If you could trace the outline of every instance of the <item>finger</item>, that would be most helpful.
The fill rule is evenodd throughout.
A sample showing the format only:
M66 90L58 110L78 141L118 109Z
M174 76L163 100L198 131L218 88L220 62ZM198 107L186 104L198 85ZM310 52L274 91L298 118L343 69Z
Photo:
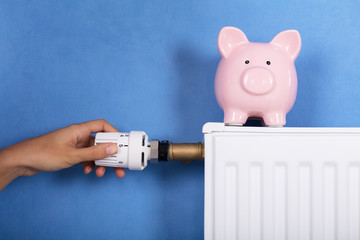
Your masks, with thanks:
M102 166L98 166L96 170L96 176L98 177L102 177L105 173L106 167Z
M75 150L73 156L74 164L86 161L92 161L109 157L117 153L118 151L117 145L114 143L104 143L98 145L84 148L80 148Z
M92 161L88 161L90 162L84 162L82 163L84 167L83 172L84 170L84 174L89 174L93 169L95 165L96 164Z
M115 168L114 169L115 173L118 178L123 178L125 176L125 172L123 168L119 168L117 167Z
M95 142L95 137L91 136L90 135L88 146L91 147L89 146L94 146Z
M86 162L81 162L81 165L85 166L84 167L92 163L95 163L92 161L84 161Z
M119 132L118 130L105 120L103 119L98 119L100 120L95 120L82 123L80 125L88 129L91 133L104 132Z

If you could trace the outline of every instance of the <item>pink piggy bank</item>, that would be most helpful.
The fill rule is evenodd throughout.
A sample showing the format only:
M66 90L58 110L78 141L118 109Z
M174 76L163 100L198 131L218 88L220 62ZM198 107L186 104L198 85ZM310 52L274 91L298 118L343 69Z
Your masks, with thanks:
M295 30L291 30L280 32L270 43L256 43L250 42L242 31L233 27L224 27L220 32L218 38L218 49L222 57L217 69L215 80L215 92L217 100L224 113L224 123L230 125L243 125L249 117L253 117L262 118L266 126L282 126L286 124L286 115L291 109L295 101L297 92L297 76L294 63L301 49L301 39L299 33Z

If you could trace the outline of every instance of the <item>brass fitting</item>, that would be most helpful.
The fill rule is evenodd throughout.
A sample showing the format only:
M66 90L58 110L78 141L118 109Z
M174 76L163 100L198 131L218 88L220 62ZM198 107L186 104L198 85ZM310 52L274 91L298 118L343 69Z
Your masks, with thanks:
M190 163L194 160L200 160L200 161L204 159L204 144L200 142L198 143L170 143L169 148L169 160L180 160L185 163Z

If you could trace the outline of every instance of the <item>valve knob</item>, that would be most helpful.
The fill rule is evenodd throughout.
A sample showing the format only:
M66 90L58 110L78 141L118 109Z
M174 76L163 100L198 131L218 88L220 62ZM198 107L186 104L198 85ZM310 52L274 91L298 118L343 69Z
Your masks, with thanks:
M113 143L117 144L118 148L118 153L114 155L100 160L96 160L95 163L96 165L101 166L115 167L128 168L132 170L143 170L147 165L147 161L150 160L150 153L151 149L150 145L148 141L148 137L145 132L141 131L131 131L130 133L116 132L109 133L101 132L96 134L95 141L95 145L106 143Z

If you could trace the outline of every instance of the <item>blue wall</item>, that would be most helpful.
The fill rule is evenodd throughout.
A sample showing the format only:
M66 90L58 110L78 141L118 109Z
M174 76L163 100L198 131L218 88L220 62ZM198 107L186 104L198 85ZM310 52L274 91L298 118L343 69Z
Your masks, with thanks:
M218 31L225 25L237 26L246 33L250 41L270 41L278 32L288 29L297 29L302 37L302 49L296 63L299 82L298 97L293 109L288 115L288 126L323 126L360 127L360 121L360 17L360 3L354 0L334 1L305 0L289 1L217 1L213 0L185 1L41 1L0 1L0 148L71 124L104 117L121 131L145 130L152 139L168 139L175 142L194 142L202 140L201 126L208 121L221 121L223 117L214 97L213 80L219 58L216 43ZM52 173L41 173L35 176L18 178L0 193L0 239L203 239L203 208L204 178L202 162L189 165L170 163L149 166L143 172L127 171L124 179L119 180L109 168L105 177L99 179L93 174L84 176L80 166Z

